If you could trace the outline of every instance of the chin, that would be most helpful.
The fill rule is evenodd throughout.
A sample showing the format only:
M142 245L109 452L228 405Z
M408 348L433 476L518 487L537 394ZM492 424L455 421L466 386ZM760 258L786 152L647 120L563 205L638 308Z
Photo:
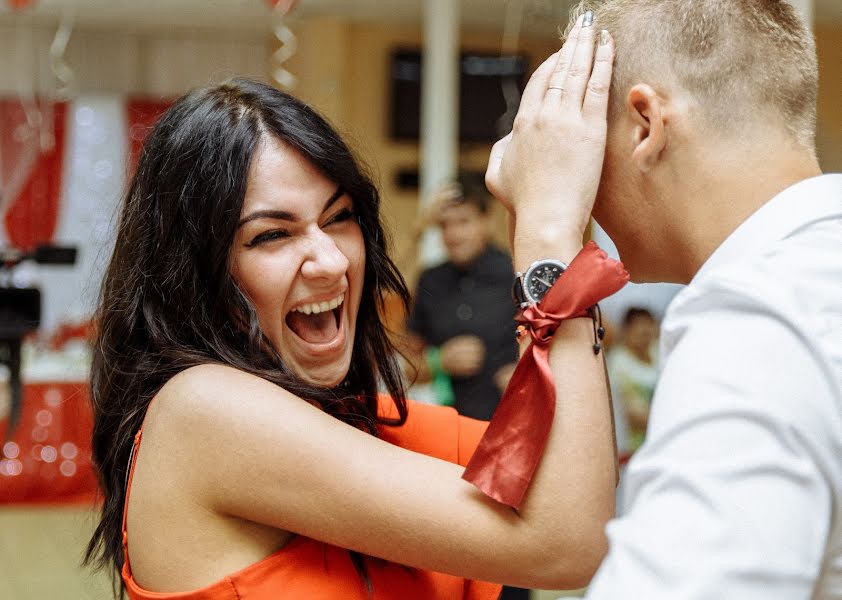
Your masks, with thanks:
M303 368L295 368L296 375L311 384L320 387L329 388L333 388L341 384L348 374L349 368L349 364L321 365L317 367L307 369Z

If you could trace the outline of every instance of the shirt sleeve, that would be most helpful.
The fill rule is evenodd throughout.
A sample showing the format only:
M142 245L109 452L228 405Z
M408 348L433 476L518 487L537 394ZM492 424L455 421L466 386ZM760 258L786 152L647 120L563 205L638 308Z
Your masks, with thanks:
M821 567L831 519L832 483L828 478L832 429L827 423L834 421L834 396L827 374L808 339L783 320L750 311L719 310L695 319L677 340L657 387L645 443L624 474L626 514L608 524L609 552L588 590L587 599L644 598L648 600L707 600L713 598L738 598L742 600L808 600Z

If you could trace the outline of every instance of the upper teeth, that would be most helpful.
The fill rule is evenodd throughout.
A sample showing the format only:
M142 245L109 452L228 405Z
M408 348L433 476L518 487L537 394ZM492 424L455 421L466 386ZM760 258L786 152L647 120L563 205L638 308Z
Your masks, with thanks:
M308 315L311 314L315 314L334 309L344 302L344 298L344 293L329 301L317 303L304 304L293 309L293 311L301 312Z

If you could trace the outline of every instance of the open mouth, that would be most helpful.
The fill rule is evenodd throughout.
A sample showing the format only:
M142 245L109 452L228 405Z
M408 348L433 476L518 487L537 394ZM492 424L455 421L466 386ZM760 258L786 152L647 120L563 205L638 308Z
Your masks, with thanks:
M290 330L305 342L318 345L327 344L336 339L340 332L341 316L341 307L344 301L344 293L328 301L304 304L293 309L287 314L285 321Z

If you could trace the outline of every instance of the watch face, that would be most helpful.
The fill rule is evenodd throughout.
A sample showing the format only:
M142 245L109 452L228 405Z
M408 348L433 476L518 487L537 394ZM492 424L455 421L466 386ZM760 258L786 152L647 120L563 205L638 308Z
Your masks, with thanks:
M567 266L562 263L558 262L543 261L530 267L524 278L525 295L533 302L540 302L546 294L550 288L562 274Z

